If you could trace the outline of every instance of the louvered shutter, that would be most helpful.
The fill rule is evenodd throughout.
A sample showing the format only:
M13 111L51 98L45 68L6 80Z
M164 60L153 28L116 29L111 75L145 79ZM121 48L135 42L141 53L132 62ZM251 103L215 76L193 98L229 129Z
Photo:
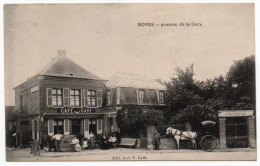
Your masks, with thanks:
M84 106L86 106L87 108L88 104L88 97L87 94L88 96L88 91L86 90L84 90Z
M81 90L80 102L80 106L83 107L84 107L84 90Z
M116 104L120 104L120 92L121 90L119 86L117 89L117 93L116 97L117 95Z
M84 136L85 138L89 138L89 119L84 119Z
M111 105L113 105L113 104L114 99L113 101L114 94L114 89L111 89Z
M48 134L49 136L53 136L54 134L54 120L53 119L49 119L48 122Z
M69 120L70 119L64 119L64 135L69 135L70 134L69 125L70 127Z
M160 101L159 90L156 90L157 98L158 104L160 104Z
M66 89L68 88L64 89L64 106L69 106L70 104L70 89Z
M39 120L37 120L36 123L36 131L37 135L37 139L38 141L40 137L39 134Z
M32 120L32 140L35 140L35 126L36 128L35 124L35 120Z
M97 90L97 107L102 107L102 90Z
M139 90L137 88L136 92L137 100L137 104L141 104L139 102Z
M47 105L48 107L52 107L52 89L51 88L47 88Z
M101 134L102 132L102 119L97 119L97 134Z

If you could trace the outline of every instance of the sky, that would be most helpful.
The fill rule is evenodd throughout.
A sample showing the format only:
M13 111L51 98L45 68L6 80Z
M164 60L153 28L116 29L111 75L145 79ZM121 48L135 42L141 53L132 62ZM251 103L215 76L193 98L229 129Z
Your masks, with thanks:
M33 75L58 55L57 50L62 49L66 50L68 57L89 71L105 79L109 79L116 71L146 75L151 78L160 78L165 81L169 81L176 67L185 68L194 63L195 80L204 80L226 74L235 60L240 60L251 55L255 54L254 23L254 4L85 4L49 5L4 5L4 46L5 80L5 105L14 105L14 87L20 84ZM193 23L201 23L202 26L159 26L164 23L189 24ZM140 27L137 23L153 23L159 25L148 27Z

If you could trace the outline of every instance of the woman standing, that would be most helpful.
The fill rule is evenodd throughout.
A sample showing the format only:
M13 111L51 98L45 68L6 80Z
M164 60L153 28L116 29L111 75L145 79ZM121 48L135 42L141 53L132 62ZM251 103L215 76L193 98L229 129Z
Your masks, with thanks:
M90 137L89 144L90 149L95 149L95 140L94 135L91 131L90 133Z

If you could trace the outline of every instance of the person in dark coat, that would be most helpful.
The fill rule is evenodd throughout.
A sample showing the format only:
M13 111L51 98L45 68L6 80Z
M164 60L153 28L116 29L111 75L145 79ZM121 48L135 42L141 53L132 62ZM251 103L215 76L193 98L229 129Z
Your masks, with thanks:
M108 138L106 135L103 135L101 139L101 149L109 149L109 145Z
M154 145L154 150L159 150L159 147L161 143L160 140L161 137L159 133L155 130L155 132L153 136L152 144Z

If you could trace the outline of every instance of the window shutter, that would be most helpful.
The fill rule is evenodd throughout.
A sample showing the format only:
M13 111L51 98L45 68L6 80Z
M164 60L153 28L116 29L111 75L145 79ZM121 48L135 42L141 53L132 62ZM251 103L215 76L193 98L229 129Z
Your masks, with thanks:
M69 130L70 132L69 127L70 123L69 125L69 119L64 119L64 135L69 135L70 134Z
M102 90L97 90L97 107L102 107Z
M83 107L84 105L84 90L81 90L80 101L80 106Z
M160 90L156 90L157 98L158 104L160 104L160 102L159 99L160 101L159 91Z
M64 91L64 97L63 95L64 99L64 106L69 106L70 104L70 89L65 88Z
M48 122L48 134L49 136L53 136L54 134L54 120L53 119L49 119Z
M52 107L52 89L51 88L47 88L47 105L48 107Z
M89 119L84 119L84 136L85 138L89 138Z
M137 88L136 92L137 100L137 104L141 104L139 102L139 90Z
M85 90L84 91L84 106L86 106L87 108L88 104L88 95L87 97L88 93L87 92L89 91Z
M39 120L37 120L36 123L37 127L36 125L37 138L38 141L40 139L39 132Z
M32 120L32 140L35 140L35 120Z
M102 119L97 119L97 134L101 134L102 132Z
M109 105L112 105L114 100L113 101L114 93L114 89L111 89L111 104Z
M120 90L121 90L119 86L117 89L117 96L116 94L117 97L116 104L120 104Z

